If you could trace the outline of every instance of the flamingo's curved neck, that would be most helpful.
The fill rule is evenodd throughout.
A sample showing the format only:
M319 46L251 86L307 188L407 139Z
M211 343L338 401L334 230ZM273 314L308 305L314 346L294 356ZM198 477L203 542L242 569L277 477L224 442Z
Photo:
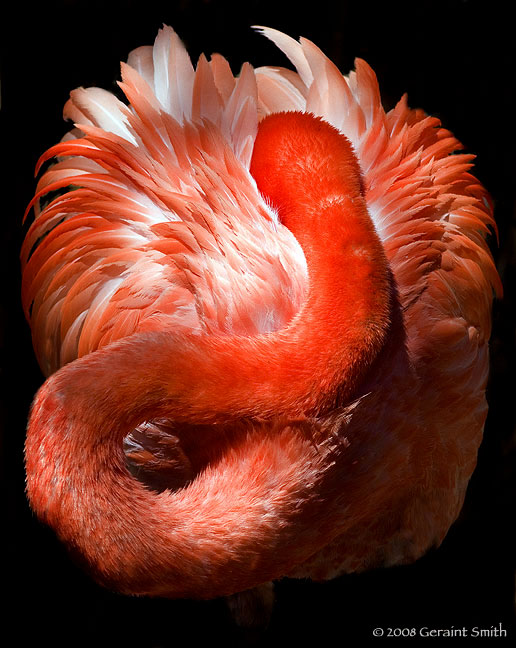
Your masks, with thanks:
M289 336L283 367L295 374L294 365L316 380L311 388L318 394L305 402L309 409L338 389L341 397L349 397L357 382L380 349L389 326L390 300L390 281L385 254L368 213L364 197L361 172L350 142L326 123L307 114L297 113L282 113L270 116L260 124L251 165L251 171L261 191L278 210L281 221L293 232L304 251L308 268L309 292L305 305L288 329L278 337Z
M269 117L260 124L251 169L260 189L278 210L281 220L296 236L306 256L310 292L300 312L285 329L255 338L186 336L167 331L131 336L66 366L48 380L35 400L27 434L27 487L32 506L68 544L81 552L100 580L126 591L182 596L213 596L233 592L281 575L312 554L334 530L331 524L314 529L309 509L319 501L317 484L333 462L325 463L324 452L315 450L295 425L305 415L323 417L337 401L344 405L382 348L389 325L390 287L387 263L364 202L359 168L349 142L329 125L309 115L289 113ZM269 419L263 433L248 437L186 487L174 493L151 494L126 471L121 446L123 436L142 421L160 417L196 423L256 418ZM277 552L279 539L289 550Z

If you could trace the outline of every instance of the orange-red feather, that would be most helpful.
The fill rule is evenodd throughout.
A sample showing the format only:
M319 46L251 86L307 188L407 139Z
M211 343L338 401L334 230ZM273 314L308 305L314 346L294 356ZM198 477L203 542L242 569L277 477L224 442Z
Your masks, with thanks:
M81 546L98 579L129 592L214 597L287 574L324 579L377 564L407 562L441 541L461 507L484 427L491 297L502 288L485 238L494 225L488 194L470 172L473 159L437 120L409 107L405 96L388 114L383 109L375 75L363 60L345 77L310 40L296 41L274 29L260 28L288 56L297 70L245 66L236 78L221 55L201 59L195 70L176 34L166 26L153 46L136 49L122 67L122 84L129 106L100 89L76 89L64 109L77 127L40 160L59 159L40 179L34 200L35 216L23 247L23 300L40 364L47 375L66 365L40 392L31 420L26 456L32 504L72 546ZM175 492L156 496L128 477L125 467L162 490L164 472ZM72 498L95 478L107 490L98 510L94 492L85 492L83 505ZM86 511L83 526L68 516L79 505ZM66 474L67 492L47 491ZM44 452L60 457L53 466L45 465ZM115 428L115 440L107 440L108 418ZM174 585L161 583L163 565ZM110 497L119 516L105 512ZM100 508L112 524L107 534ZM149 552L146 566L136 547ZM47 193L60 192L43 207Z

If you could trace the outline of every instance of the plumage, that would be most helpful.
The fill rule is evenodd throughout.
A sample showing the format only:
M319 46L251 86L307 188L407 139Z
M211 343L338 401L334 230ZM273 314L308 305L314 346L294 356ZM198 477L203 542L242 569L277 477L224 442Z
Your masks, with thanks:
M459 512L475 462L487 410L485 398L492 296L502 289L485 237L494 226L488 194L470 172L473 158L438 120L408 106L405 96L386 114L374 72L362 59L347 77L313 43L262 26L258 29L285 53L297 70L244 65L236 78L223 56L201 57L195 69L176 33L164 26L152 47L138 47L123 65L121 87L129 104L98 88L73 90L63 112L76 128L42 156L39 166L57 159L42 175L30 204L36 214L22 248L23 302L41 369L50 376L34 402L26 445L28 492L32 507L85 562L100 582L124 592L201 598L234 594L283 576L329 579L346 572L410 561L441 542Z

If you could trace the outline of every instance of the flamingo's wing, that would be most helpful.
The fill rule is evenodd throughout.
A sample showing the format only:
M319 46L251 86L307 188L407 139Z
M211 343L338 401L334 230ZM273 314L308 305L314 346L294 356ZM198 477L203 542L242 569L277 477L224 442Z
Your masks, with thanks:
M80 127L46 155L62 158L41 177L36 202L50 191L68 189L37 213L23 250L25 310L32 321L35 346L42 366L48 374L68 361L133 332L166 326L200 332L255 333L281 327L293 316L303 300L307 280L303 257L295 241L263 201L248 170L258 119L271 112L300 109L323 117L351 140L361 165L369 210L388 255L402 306L409 350L426 397L420 405L417 425L433 425L435 443L428 453L454 452L454 443L470 446L463 465L456 475L457 511L475 458L486 410L484 390L487 373L487 341L489 336L491 289L500 290L499 279L485 240L493 221L488 196L469 171L473 157L460 153L461 144L432 117L408 108L405 97L387 114L383 109L374 72L361 60L346 78L310 40L296 41L275 30L260 28L288 56L298 71L244 66L237 80L223 57L201 58L195 72L175 32L165 27L153 46L136 49L122 69L122 87L130 102L127 107L109 93L96 89L74 91L64 113ZM135 435L127 451L142 463L146 450ZM155 436L159 444L166 438L158 428L141 432L148 445ZM445 463L436 456L433 470L442 470L443 487L450 488ZM453 430L453 418L462 426L455 436L441 439L442 430ZM430 396L437 380L447 384Z
M431 488L423 488L405 512L400 533L394 533L389 546L384 537L382 560L396 564L408 539L402 535L410 528L415 533L418 511L425 510L428 527L447 528L459 513L469 478L473 470L487 412L485 393L488 371L488 343L491 325L490 311L493 293L501 294L501 283L485 238L495 226L489 196L478 180L469 173L474 156L458 152L463 148L450 132L441 127L440 121L419 110L409 110L405 95L388 114L382 107L376 77L365 61L356 60L356 70L345 77L312 42L300 38L300 43L274 30L259 28L290 58L299 75L283 69L257 68L260 110L263 114L300 106L329 121L352 141L363 172L369 211L384 245L392 269L403 312L409 353L418 379L408 397L398 393L395 408L426 438L425 455L406 457L415 467L419 466ZM351 534L338 538L310 561L308 572L318 565L323 578L359 568L362 563L354 560L378 545L373 527L369 534L358 528L356 547L350 540ZM449 456L462 458L451 470ZM445 510L440 489L449 494ZM302 567L296 575L305 575Z
M106 91L94 88L73 91L64 115L74 120L79 128L46 154L41 162L55 155L61 159L41 177L34 202L37 213L22 250L24 307L31 322L37 355L44 371L50 373L69 361L134 332L166 327L194 332L255 334L282 327L298 309L304 295L306 280L304 258L296 241L263 200L248 170L257 124L255 73L248 64L235 80L225 59L216 55L209 64L202 56L195 72L179 39L170 28L162 29L154 46L137 49L122 68L122 87L130 102L128 107ZM42 209L38 209L39 200L56 189L62 193Z
M283 69L260 68L256 70L260 111L265 114L279 110L304 108L330 122L351 140L362 168L369 211L388 256L404 313L409 347L416 366L422 357L421 367L432 367L438 372L455 370L462 375L467 375L466 367L455 361L461 344L471 350L461 358L469 357L469 371L474 373L480 386L485 384L487 357L484 349L490 334L490 311L493 291L500 294L501 284L485 238L495 226L489 196L478 180L469 173L474 156L458 152L463 147L450 132L442 128L439 120L408 108L405 95L388 114L382 107L376 76L363 60L356 60L356 70L345 77L313 43L304 39L299 42L275 30L261 27L261 31L285 52L297 69L298 75ZM475 359L480 353L484 359L478 364Z
M364 175L368 208L389 257L404 309L408 309L428 288L432 281L465 283L471 278L474 292L482 292L490 303L491 289L500 292L500 281L485 239L494 224L489 196L478 180L468 173L474 156L457 152L464 148L453 135L442 127L438 119L408 108L405 95L388 114L384 111L375 74L363 60L356 59L356 70L345 77L314 43L302 38L299 42L273 29L260 27L261 31L285 53L296 67L297 74L281 68L260 68L256 70L260 114L288 110L304 110L321 116L349 138L354 147ZM490 315L485 303L479 306L475 316L470 298L461 298L460 302L468 311L466 319L476 321L488 338ZM439 298L443 314L454 312L449 300ZM482 291L478 290L477 281L483 282Z

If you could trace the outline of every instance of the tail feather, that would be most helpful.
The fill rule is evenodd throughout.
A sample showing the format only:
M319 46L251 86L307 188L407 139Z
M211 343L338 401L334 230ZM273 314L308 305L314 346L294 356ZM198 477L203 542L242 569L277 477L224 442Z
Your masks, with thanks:
M141 46L131 51L128 56L127 65L133 68L150 87L154 87L154 71L153 50L153 46ZM122 62L122 66L126 65Z
M270 40L286 55L296 68L298 74L306 87L310 87L314 79L313 72L307 60L302 44L291 37L277 30L262 26L254 26L254 28L265 36Z
M136 145L136 141L128 126L128 120L129 112L127 106L118 99L111 93L101 88L92 87L90 88L78 88L70 93L70 99L65 108L65 116L73 119L75 123L85 123L115 134Z
M210 65L212 69L214 80L217 88L224 102L226 104L233 91L235 84L235 80L229 64L225 58L219 54L213 54L210 61Z
M172 28L165 26L159 32L153 47L154 81L153 90L163 109L180 123L191 119L191 100L194 81L194 69L190 59L181 41Z

